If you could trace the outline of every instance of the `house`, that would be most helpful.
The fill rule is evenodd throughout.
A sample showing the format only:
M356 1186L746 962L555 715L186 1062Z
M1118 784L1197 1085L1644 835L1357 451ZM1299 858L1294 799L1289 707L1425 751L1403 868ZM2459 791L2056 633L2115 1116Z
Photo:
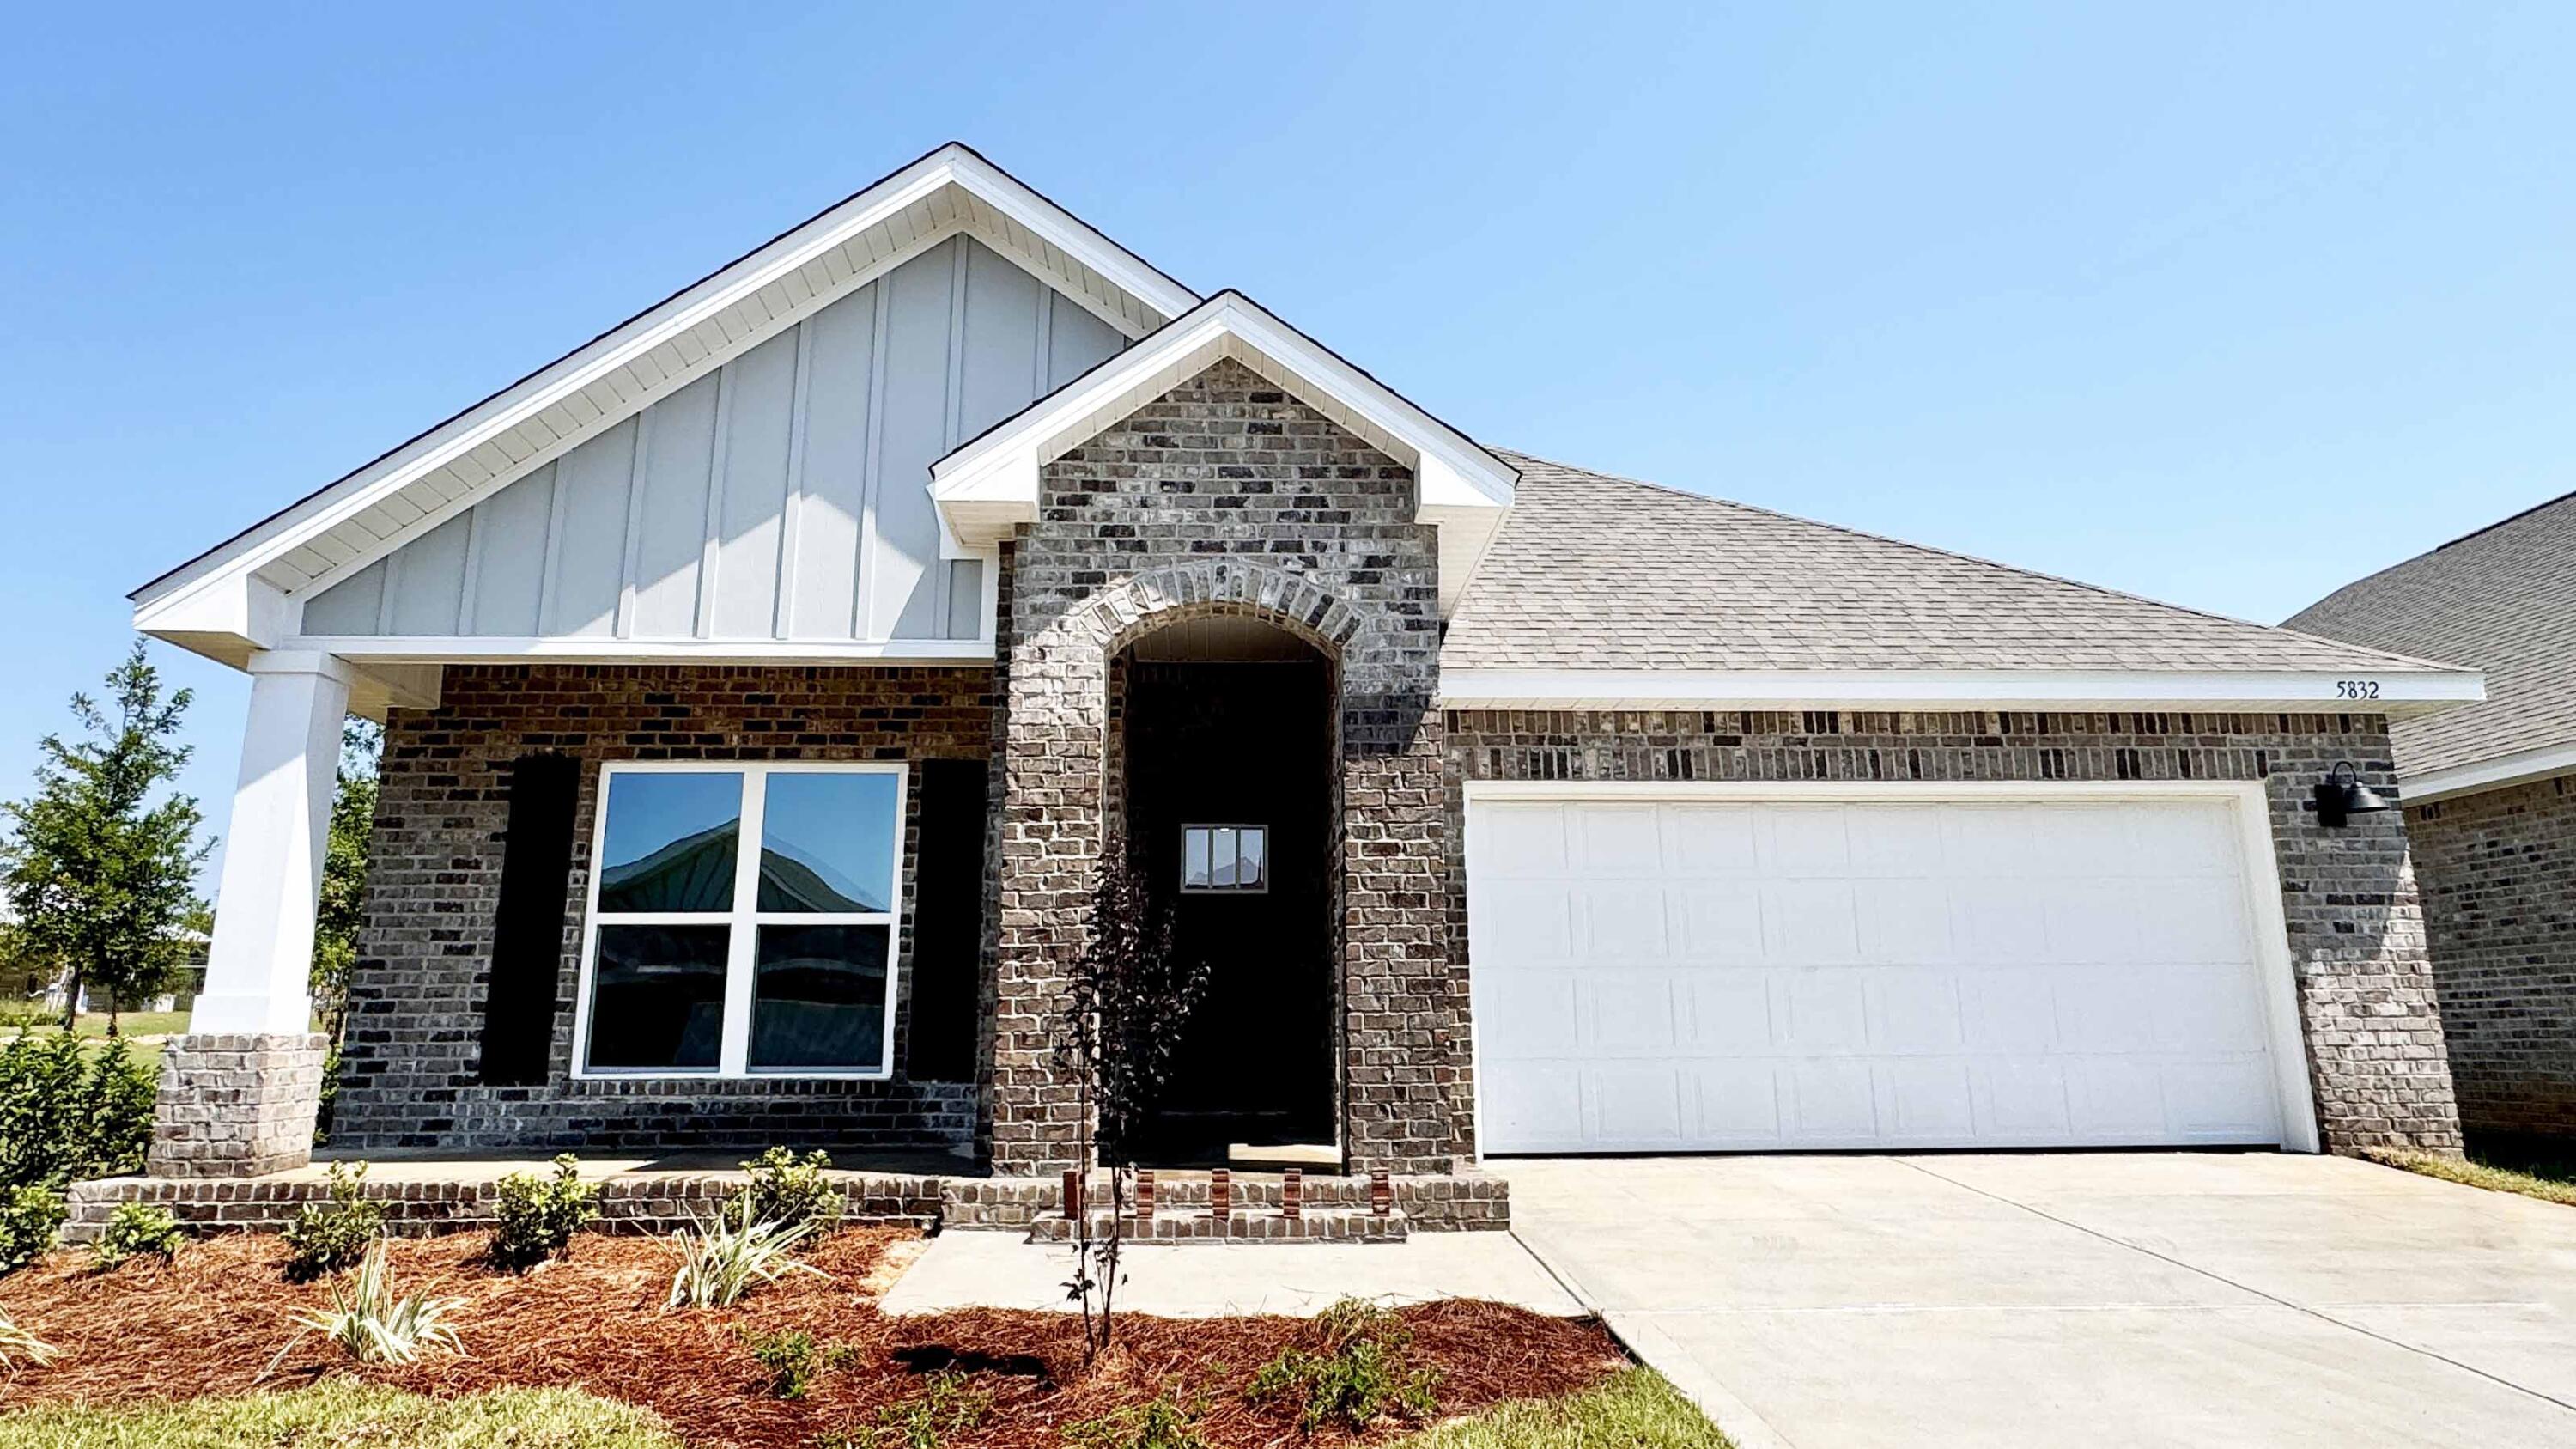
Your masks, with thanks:
M2392 813L2320 816L2317 784L2335 770L2392 789L2391 725L2482 698L2475 670L2227 619L1511 452L1466 435L1244 294L1193 292L961 145L928 155L137 591L138 628L251 673L252 697L207 991L164 1079L156 1174L247 1174L302 1160L324 1046L304 1032L304 966L341 712L381 715L387 728L373 883L336 1106L335 1142L359 1149L652 1151L779 1142L951 1153L1000 1178L1041 1179L1072 1161L1075 1106L1051 1055L1050 1014L1103 852L1125 841L1173 906L1178 941L1213 969L1156 1127L1172 1164L1293 1161L1427 1182L1499 1153L2177 1144L2455 1147L2458 1128L2403 823Z
M2463 1126L2476 1133L2576 1138L2576 493L2522 513L2342 588L2290 620L2288 627L2375 647L2467 661L2484 670L2490 691L2482 704L2394 723L2390 732L2430 935L2435 976Z

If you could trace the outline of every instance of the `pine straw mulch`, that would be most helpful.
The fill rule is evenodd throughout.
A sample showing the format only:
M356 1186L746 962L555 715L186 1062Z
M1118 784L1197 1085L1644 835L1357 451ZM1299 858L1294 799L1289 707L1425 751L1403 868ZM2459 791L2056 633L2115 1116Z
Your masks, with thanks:
M105 1404L297 1387L336 1372L439 1396L507 1386L569 1386L654 1409L691 1445L802 1449L845 1433L866 1444L884 1409L919 1401L932 1374L961 1373L991 1404L979 1425L950 1435L942 1449L1061 1449L1067 1428L1169 1394L1202 1410L1196 1428L1216 1449L1380 1443L1409 1427L1385 1420L1360 1436L1332 1429L1301 1435L1293 1405L1248 1405L1243 1391L1255 1369L1312 1332L1305 1320L1277 1317L1174 1321L1121 1315L1117 1347L1085 1371L1078 1320L1068 1315L990 1309L899 1319L879 1313L874 1300L919 1244L908 1230L848 1228L820 1241L805 1257L828 1276L794 1275L726 1310L664 1312L671 1250L657 1239L584 1235L570 1261L519 1277L482 1265L483 1233L393 1242L395 1287L466 1298L457 1321L468 1352L401 1368L358 1369L316 1335L277 1358L296 1331L286 1314L324 1302L326 1287L283 1282L284 1247L273 1236L241 1234L191 1242L169 1266L145 1259L93 1277L85 1253L63 1252L0 1283L0 1307L63 1353L55 1365L0 1381L0 1408L61 1400ZM1440 1413L1463 1414L1509 1399L1555 1396L1589 1387L1625 1362L1601 1327L1486 1302L1448 1301L1400 1310L1415 1336L1407 1363L1437 1369ZM846 1366L821 1372L805 1399L779 1401L745 1338L797 1329L853 1349Z

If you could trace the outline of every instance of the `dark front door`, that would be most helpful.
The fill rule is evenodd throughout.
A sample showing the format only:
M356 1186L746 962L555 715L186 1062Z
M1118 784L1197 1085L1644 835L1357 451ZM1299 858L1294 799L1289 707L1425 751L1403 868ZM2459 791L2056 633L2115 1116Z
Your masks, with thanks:
M1176 947L1210 966L1208 990L1186 1033L1149 1156L1168 1166L1224 1161L1230 1146L1333 1143L1333 935L1330 925L1332 683L1328 663L1313 655L1259 662L1131 660L1124 714L1128 827L1154 883L1174 904Z

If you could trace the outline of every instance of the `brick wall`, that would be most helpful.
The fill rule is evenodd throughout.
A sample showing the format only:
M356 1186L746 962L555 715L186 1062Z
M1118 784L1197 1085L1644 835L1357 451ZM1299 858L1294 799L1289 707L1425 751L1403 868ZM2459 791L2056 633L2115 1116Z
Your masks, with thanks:
M601 761L657 759L879 761L990 757L993 704L987 672L968 668L451 665L437 711L395 711L387 728L372 869L332 1141L354 1149L525 1147L653 1151L812 1142L830 1145L963 1146L974 1132L974 1088L904 1081L906 1001L899 996L893 1081L570 1080L571 1036ZM566 753L583 761L549 1076L544 1086L494 1087L477 1084L479 1042L503 852L510 762L532 752ZM899 980L909 971L916 825L908 803Z
M2564 777L2411 807L2406 813L2430 933L2435 976L2464 1126L2472 1131L2576 1137L2576 781Z
M1451 808L1448 898L1451 965L1442 1019L1463 1023L1469 998L1461 785L1477 780L2262 780L2265 784L2320 1126L2329 1149L2396 1144L2455 1151L2460 1139L2420 905L2398 812L2356 816L2346 829L2317 826L2308 791L2333 762L2350 758L2379 789L2393 786L2394 773L2383 721L2372 716L2048 713L1819 713L1669 712L1452 712L1445 725ZM1461 1074L1448 1118L1470 1131L1472 1086Z
M1048 1025L1062 952L1076 942L1104 831L1107 663L1130 641L1172 620L1226 611L1255 615L1296 632L1337 661L1339 697L1339 915L1346 1153L1352 1171L1445 1172L1459 1129L1449 1120L1464 1042L1442 1037L1446 943L1440 892L1446 845L1439 719L1430 706L1437 679L1437 564L1432 529L1412 523L1411 473L1233 361L1222 361L1045 469L1038 522L1023 529L1011 552L1003 644L1007 695L1002 808L997 853L999 928L989 1138L997 1172L1048 1173L1070 1165L1075 1122L1072 1092L1053 1072Z

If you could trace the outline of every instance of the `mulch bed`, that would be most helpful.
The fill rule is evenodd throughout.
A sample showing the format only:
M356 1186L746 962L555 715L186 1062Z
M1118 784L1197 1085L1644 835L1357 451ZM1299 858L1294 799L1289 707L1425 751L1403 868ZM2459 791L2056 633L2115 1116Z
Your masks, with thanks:
M1204 1406L1196 1428L1218 1447L1376 1444L1412 1427L1384 1420L1362 1435L1331 1428L1301 1435L1294 1406L1246 1403L1244 1388L1256 1368L1312 1331L1303 1319L1271 1317L1191 1321L1121 1316L1117 1346L1086 1371L1077 1321L1065 1315L993 1310L893 1319L873 1306L894 1262L914 1246L906 1230L855 1228L832 1234L804 1256L829 1277L796 1276L751 1294L736 1309L664 1312L671 1250L656 1240L584 1235L570 1261L514 1277L483 1266L484 1234L395 1241L391 1249L397 1291L426 1290L469 1300L457 1321L468 1352L401 1368L357 1369L317 1335L277 1358L295 1332L288 1311L324 1302L325 1286L283 1282L284 1247L270 1235L232 1235L190 1243L172 1266L137 1260L102 1278L87 1272L87 1254L64 1253L0 1282L0 1304L64 1357L0 1383L0 1407L48 1401L122 1402L291 1388L337 1372L439 1396L505 1386L573 1386L654 1409L691 1445L802 1449L845 1433L865 1444L883 1409L918 1401L931 1374L964 1373L992 1405L978 1426L950 1436L947 1449L1061 1449L1066 1428L1169 1393L1181 1403ZM1590 1386L1625 1362L1601 1327L1490 1303L1451 1301L1401 1310L1415 1337L1408 1363L1437 1369L1440 1413L1463 1414L1507 1399L1559 1395ZM797 1329L852 1348L847 1365L821 1373L803 1400L777 1400L746 1336Z

